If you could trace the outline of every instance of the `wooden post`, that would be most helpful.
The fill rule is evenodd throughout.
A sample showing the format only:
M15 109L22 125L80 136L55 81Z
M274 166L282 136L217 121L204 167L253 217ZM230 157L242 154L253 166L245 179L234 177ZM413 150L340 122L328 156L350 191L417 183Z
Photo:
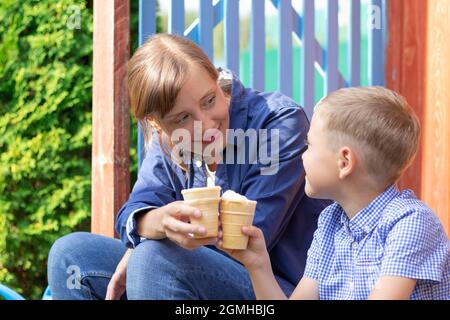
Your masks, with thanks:
M403 176L400 182L400 188L412 188L418 197L424 201L437 213L447 232L450 236L450 93L448 89L450 85L450 43L447 38L450 33L450 6L446 1L436 0L388 0L388 35L386 71L386 86L404 95L419 117L422 128L422 134L417 157L412 165Z
M428 0L428 8L427 12L428 22L426 27L428 35L426 45L427 51L426 74L425 72L426 86L425 105L423 137L422 185L422 199L433 208L446 228L447 234L450 235L450 40L450 2L440 0Z
M115 215L128 197L130 190L129 155L130 126L128 104L128 96L126 84L126 68L130 53L129 44L129 23L130 9L128 0L95 0L94 4L93 67L93 121L92 156L92 232L112 237L115 235L114 230Z
M407 3L403 0L389 0L387 16L388 20L388 39L386 57L386 83L387 87L398 92L404 96L418 115L422 124L423 122L423 113L425 88L424 67L425 69L426 14L424 14L427 8L426 1L422 0L411 0ZM422 159L423 141L419 145L419 149L415 160L409 169L404 174L399 184L400 188L411 188L419 198L421 194Z

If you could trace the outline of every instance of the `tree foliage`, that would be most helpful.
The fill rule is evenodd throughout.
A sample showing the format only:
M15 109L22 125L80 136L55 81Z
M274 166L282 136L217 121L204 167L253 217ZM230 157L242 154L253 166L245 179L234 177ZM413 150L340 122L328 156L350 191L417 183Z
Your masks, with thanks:
M10 286L29 298L39 298L46 285L46 262L50 246L58 237L76 230L89 230L90 220L91 161L92 83L92 10L86 6L87 1L69 0L51 0L29 1L1 0L0 5L0 282Z

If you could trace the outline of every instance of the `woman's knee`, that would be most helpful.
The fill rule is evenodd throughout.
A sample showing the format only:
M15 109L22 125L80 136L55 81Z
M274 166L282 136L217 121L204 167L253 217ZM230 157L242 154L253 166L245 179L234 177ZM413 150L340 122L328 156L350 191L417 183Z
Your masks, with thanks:
M205 250L210 250L203 247L199 247L195 249L186 249L181 247L172 241L166 238L162 240L146 240L142 242L135 248L134 253L136 255L141 255L145 257L152 256L160 256L165 257L172 256L177 258L177 260L184 261L187 259L195 259L202 256L205 252Z
M70 260L70 256L80 250L80 246L83 246L84 243L86 243L86 239L92 234L85 232L76 232L64 236L56 240L52 246L49 253L48 262L49 267L65 266L67 261Z
M175 257L186 254L184 251L188 251L178 246L174 243L167 239L162 240L146 240L142 242L134 249L132 254L130 258L130 264L140 263L149 266L161 263L165 260L169 259L173 261Z
M118 240L86 232L75 232L62 237L55 241L49 252L48 263L48 278L49 284L56 297L63 298L81 298L81 290L69 290L68 281L74 280L76 284L80 284L85 280L87 289L91 291L90 295L102 296L96 291L100 291L98 283L111 276L126 250L125 246Z
M197 264L205 255L207 249L202 247L192 250L184 249L168 239L162 240L147 240L140 243L133 251L128 264L128 272L138 276L140 274L146 277L150 274L157 277L166 274L175 274L176 271L190 265Z
M203 251L210 249L201 248L194 250L188 250L180 247L168 239L162 240L147 240L139 244L133 251L128 264L127 275L127 295L129 299L169 299L173 298L176 291L179 291L181 286L176 279L188 266L198 263L200 254L201 256ZM189 290L185 291L190 295Z
M47 271L48 281L54 295L57 298L70 297L66 293L71 291L66 288L67 280L72 267L76 262L74 256L76 256L80 245L85 242L85 238L89 236L89 233L77 232L62 237L55 241L50 250L48 258Z

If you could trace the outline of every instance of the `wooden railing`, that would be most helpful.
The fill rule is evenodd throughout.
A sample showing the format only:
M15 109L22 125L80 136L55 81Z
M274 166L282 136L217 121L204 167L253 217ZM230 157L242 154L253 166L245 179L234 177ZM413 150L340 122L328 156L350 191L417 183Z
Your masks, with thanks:
M324 77L324 95L341 87L360 85L361 61L361 6L362 0L351 0L349 13L346 18L349 26L347 59L350 70L347 80L338 69L338 50L340 22L338 18L339 9L338 0L302 0L302 9L300 13L295 10L291 0L268 0L278 11L279 18L278 35L278 90L291 97L293 92L293 72L301 73L300 90L300 103L310 118L315 104L314 96L315 90L315 69L318 68ZM183 35L200 45L213 62L213 29L224 21L224 48L225 66L239 76L240 69L239 26L239 0L220 0L214 4L212 0L199 0L199 17L185 29L185 0L170 0L167 32ZM251 64L250 87L264 91L265 75L265 43L266 39L265 12L266 0L252 0L251 7L250 48ZM369 43L368 62L369 84L384 85L384 27L369 30ZM149 36L156 32L156 0L140 0L139 40L141 44ZM326 2L326 43L323 47L317 39L315 33L315 2ZM300 40L302 55L300 70L293 70L293 50L292 37L294 33ZM387 21L383 17L385 5L384 0L372 0L370 4L374 10L369 16L375 18L381 18L382 22ZM144 156L142 136L139 132L138 145L139 165Z

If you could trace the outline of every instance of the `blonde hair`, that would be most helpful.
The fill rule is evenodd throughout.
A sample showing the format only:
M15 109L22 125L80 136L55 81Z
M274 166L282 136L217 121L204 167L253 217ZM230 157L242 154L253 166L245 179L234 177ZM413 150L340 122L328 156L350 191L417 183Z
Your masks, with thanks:
M343 88L332 93L319 102L317 108L324 117L325 127L335 146L350 142L358 151L366 170L373 176L380 180L390 184L395 183L412 161L417 150L420 132L420 126L417 116L404 98L395 92L379 86L373 87L361 87Z
M145 146L147 151L152 138L152 128L148 118L150 116L160 120L171 111L175 103L178 94L188 78L190 65L194 64L203 68L215 82L220 80L218 71L205 53L198 46L188 39L180 36L164 33L160 33L150 37L143 45L136 50L128 65L128 87L132 114L140 124L144 135ZM158 134L159 142L163 151L168 154L165 145L170 144L170 139L163 139L162 134ZM218 82L227 96L231 90L231 80L224 83Z

